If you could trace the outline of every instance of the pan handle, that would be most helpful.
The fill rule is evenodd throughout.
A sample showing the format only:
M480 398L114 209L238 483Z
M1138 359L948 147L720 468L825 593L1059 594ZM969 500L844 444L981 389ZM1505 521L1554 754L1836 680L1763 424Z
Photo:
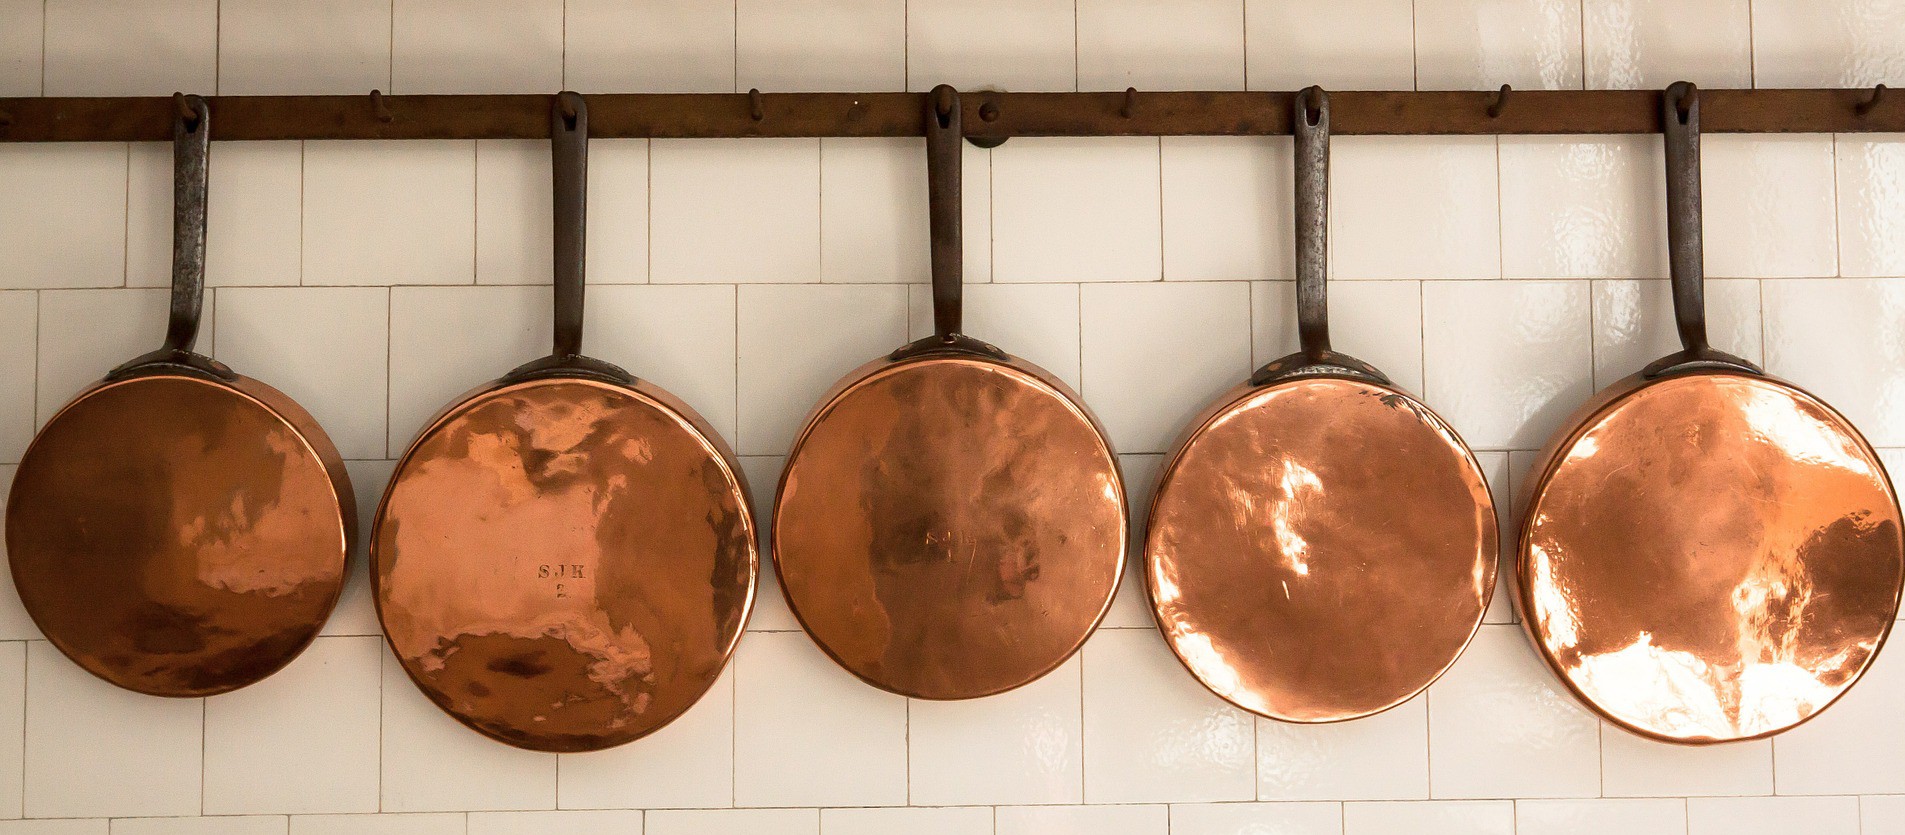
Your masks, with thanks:
M902 347L890 356L896 360L929 353L950 352L979 354L1003 361L1007 356L997 348L963 335L962 142L962 104L956 88L944 84L936 86L926 97L923 117L927 156L931 282L933 294L934 335Z
M1327 304L1327 226L1329 199L1328 191L1331 129L1328 96L1319 86L1310 86L1294 97L1292 118L1295 156L1294 183L1295 259L1299 338L1301 351L1312 362L1322 362L1330 351Z
M1745 360L1714 349L1709 343L1704 295L1703 216L1701 182L1699 90L1692 82L1680 81L1665 88L1660 99L1665 159L1669 262L1676 328L1683 350L1648 366L1644 373L1649 377L1700 366L1724 366L1760 373L1758 368Z

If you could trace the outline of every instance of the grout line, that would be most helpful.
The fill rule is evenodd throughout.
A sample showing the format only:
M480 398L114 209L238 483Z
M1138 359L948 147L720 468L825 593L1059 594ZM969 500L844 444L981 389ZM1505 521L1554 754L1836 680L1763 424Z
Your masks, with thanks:
M394 56L395 30L395 8L396 0L390 0L389 7L389 17L387 33L387 78L385 92L394 94L394 72L395 60Z
M1748 0L1747 5L1748 40L1749 44L1748 59L1748 70L1749 88L1757 88L1757 57L1755 0Z
M218 92L222 81L222 0L215 1L214 15L214 40L212 57L213 61L213 92L215 96Z
M125 154L124 166L126 185L124 192L124 207L122 235L122 271L120 288L130 287L130 246L132 218L132 143L122 143Z
M1417 0L1411 0L1410 7L1411 29L1411 66L1412 80L1411 89L1420 89L1419 70L1420 59L1419 52L1419 34L1417 24Z
M568 0L563 0L561 11L561 55L559 69L559 86L564 90L568 90L567 71L567 63L568 31L567 24Z
M51 0L42 0L42 10L40 56L40 74L39 95L46 96L46 68L48 51L48 8Z

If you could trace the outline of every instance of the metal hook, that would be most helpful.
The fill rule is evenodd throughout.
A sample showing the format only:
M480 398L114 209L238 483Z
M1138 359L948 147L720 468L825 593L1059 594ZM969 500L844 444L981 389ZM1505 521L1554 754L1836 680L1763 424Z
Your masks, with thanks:
M384 97L380 90L373 89L370 94L370 100L375 117L379 122L388 123L393 121L394 117L390 110Z
M1874 86L1869 95L1855 106L1854 111L1856 116L1864 116L1868 114L1878 106L1886 89L1886 84L1880 83Z
M572 130L576 128L579 115L577 103L580 99L579 95L565 91L556 96L558 113L562 118L565 128Z
M1136 87L1128 87L1125 93L1122 107L1120 113L1122 118L1129 119L1133 118L1137 94Z
M176 118L182 122L188 132L195 131L200 120L199 114L188 97L181 92L175 92L173 98L175 108Z
M1487 116L1492 119L1499 118L1504 109L1512 89L1510 84L1503 84L1496 93L1492 95L1485 111Z
M1302 91L1298 94L1303 103L1302 114L1305 124L1312 126L1317 125L1322 117L1322 112L1324 93L1319 86L1312 86Z
M935 117L940 127L945 128L952 126L953 118L959 107L957 91L948 85L939 85L933 89Z
M1675 86L1680 88L1678 97L1672 100L1673 110L1681 124L1688 124L1696 100L1699 92L1697 86L1691 82L1681 82L1668 89L1668 95L1673 95Z
M753 121L759 122L764 120L764 111L763 96L761 92L757 87L749 91L750 114Z

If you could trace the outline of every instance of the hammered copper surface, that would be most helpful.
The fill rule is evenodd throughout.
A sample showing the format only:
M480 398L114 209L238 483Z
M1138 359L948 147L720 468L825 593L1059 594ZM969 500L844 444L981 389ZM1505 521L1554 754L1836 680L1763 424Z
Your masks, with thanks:
M791 453L774 515L774 557L791 607L811 636L841 665L876 687L920 698L955 699L988 695L1023 685L1059 666L1084 642L1107 608L1121 573L1127 533L1122 486L1113 454L1088 414L1066 393L1031 367L960 355L865 368L819 409Z
M1536 470L1518 560L1523 609L1538 649L1571 689L1609 719L1637 733L1672 741L1710 742L1768 736L1803 722L1840 696L1863 672L1893 622L1905 573L1897 500L1872 450L1842 417L1808 394L1778 381L1743 373L1696 373L1667 378L1597 403Z
M1456 659L1478 627L1493 590L1499 538L1493 505L1478 464L1454 431L1411 396L1377 384L1338 378L1303 378L1258 388L1241 387L1215 405L1166 467L1156 493L1146 543L1147 585L1160 626L1177 656L1202 683L1227 701L1259 715L1291 722L1331 722L1366 716L1400 704L1428 686Z
M371 552L375 597L388 640L409 675L439 706L474 729L512 745L550 752L608 748L649 734L685 712L719 677L739 637L752 601L758 556L742 478L696 418L661 395L587 379L553 378L505 385L463 401L427 427L400 463L380 510Z
M200 696L229 691L264 678L290 661L315 637L340 595L356 513L341 461L309 417L277 391L243 378L231 385L187 376L151 375L103 384L84 393L47 423L24 456L7 507L7 542L13 576L26 610L53 644L85 669L119 686L155 696Z

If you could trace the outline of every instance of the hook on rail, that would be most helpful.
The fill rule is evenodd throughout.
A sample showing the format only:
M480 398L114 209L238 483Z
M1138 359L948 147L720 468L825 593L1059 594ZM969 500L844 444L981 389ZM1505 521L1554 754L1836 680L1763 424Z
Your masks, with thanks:
M373 113L378 122L389 123L393 121L394 117L381 91L373 88L369 96Z
M753 88L748 91L751 120L759 122L764 120L764 110L763 95L758 88Z
M195 109L190 99L183 92L175 92L172 97L176 116L188 133L195 130L200 120L199 112Z
M1885 84L1879 83L1874 86L1869 95L1857 104L1854 109L1855 114L1862 117L1867 115L1879 105L1882 97L1887 88Z
M1504 110L1512 89L1510 84L1502 84L1499 89L1491 97L1485 111L1487 116L1491 119L1499 118Z
M1120 112L1121 117L1127 119L1133 118L1135 110L1137 91L1135 87L1128 87L1124 94L1123 103Z
M1698 86L1691 82L1679 82L1669 88L1662 94L1670 97L1673 111L1681 124L1688 124L1694 107L1699 95Z

